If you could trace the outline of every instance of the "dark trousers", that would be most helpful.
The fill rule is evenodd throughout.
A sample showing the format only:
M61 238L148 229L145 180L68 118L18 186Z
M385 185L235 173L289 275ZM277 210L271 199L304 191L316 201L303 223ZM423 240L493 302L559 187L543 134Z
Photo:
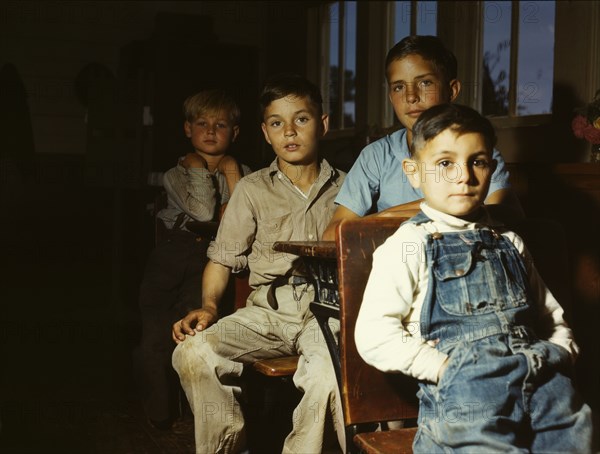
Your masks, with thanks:
M177 375L171 366L171 356L176 344L171 337L171 325L193 309L201 307L201 284L203 270L207 260L206 255L208 240L202 240L189 232L170 232L166 240L157 246L149 257L140 290L140 307L142 322L141 355L142 377L142 399L147 418L157 421L162 421L173 418L177 413L179 382Z

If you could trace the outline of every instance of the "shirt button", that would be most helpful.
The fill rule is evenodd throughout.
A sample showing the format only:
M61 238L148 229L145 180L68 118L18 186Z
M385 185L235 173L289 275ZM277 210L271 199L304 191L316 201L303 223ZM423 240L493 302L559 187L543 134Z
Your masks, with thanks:
M309 234L308 237L311 241L314 237L314 235L313 234Z
M459 277L464 275L465 273L466 272L462 269L456 269L454 272L456 276L460 276Z
M281 173L278 173L277 176L279 179L282 179L282 177Z

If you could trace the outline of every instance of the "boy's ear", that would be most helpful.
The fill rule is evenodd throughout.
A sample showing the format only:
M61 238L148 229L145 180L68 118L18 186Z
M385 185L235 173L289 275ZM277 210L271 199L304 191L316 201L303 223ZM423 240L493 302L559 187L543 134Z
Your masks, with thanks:
M327 114L323 114L321 117L322 129L322 136L325 136L328 131L329 125L329 117Z
M261 128L263 132L265 139L268 144L272 145L272 144L269 138L267 131L266 126L264 122L261 123Z
M184 130L186 137L191 138L191 123L187 121L185 121L184 124Z
M240 130L238 125L234 125L236 126L233 126L233 133L232 137L231 142L235 142L236 139L239 134L239 130Z
M413 159L404 159L402 162L402 168L404 172L407 177L410 184L413 188L418 189L420 186L420 175L417 161Z
M453 102L458 96L460 92L461 88L461 84L459 80L458 79L454 79L449 82L450 93L450 101Z

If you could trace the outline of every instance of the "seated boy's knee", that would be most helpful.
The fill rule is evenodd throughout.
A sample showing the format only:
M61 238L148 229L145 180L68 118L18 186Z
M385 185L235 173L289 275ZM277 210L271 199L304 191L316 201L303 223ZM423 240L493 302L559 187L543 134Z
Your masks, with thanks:
M305 388L317 390L324 395L334 392L337 387L337 383L333 367L329 358L315 357L307 361L307 372L303 381L306 383L302 386Z
M176 346L172 356L172 363L173 367L177 372L183 381L186 377L197 379L208 371L206 358L211 356L212 350L211 342L208 342L200 332L193 336L186 336L186 340Z

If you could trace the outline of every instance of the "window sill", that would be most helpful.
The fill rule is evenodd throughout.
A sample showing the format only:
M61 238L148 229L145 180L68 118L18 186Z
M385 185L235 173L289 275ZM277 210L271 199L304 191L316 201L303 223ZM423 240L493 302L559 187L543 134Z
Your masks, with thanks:
M552 114L542 114L540 115L519 116L513 117L487 117L495 128L500 129L504 129L522 127L529 127L542 125L551 123L552 118Z

